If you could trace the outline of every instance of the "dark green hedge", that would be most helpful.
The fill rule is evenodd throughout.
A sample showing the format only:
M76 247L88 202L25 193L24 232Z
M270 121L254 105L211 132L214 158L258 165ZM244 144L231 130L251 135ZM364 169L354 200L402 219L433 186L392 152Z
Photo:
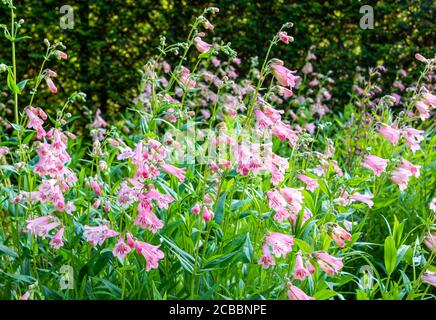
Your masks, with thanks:
M160 35L166 35L169 41L183 41L189 30L189 23L206 7L212 5L220 8L221 12L212 21L216 28L212 35L231 42L234 48L247 63L241 65L241 72L247 71L249 57L264 55L268 41L284 22L292 21L295 25L291 32L296 40L291 46L281 46L274 50L273 56L286 61L287 65L294 68L301 68L310 45L316 45L315 53L319 58L315 65L316 70L323 73L332 70L337 83L333 93L339 104L346 100L357 66L370 67L382 62L389 70L386 81L391 82L400 65L413 70L416 63L413 56L417 51L429 56L434 54L436 34L434 21L436 5L434 0L410 1L378 1L373 3L375 18L375 30L363 30L359 28L360 13L359 9L362 5L371 3L363 1L273 1L219 0L215 1L131 0L75 0L70 3L75 10L75 26L73 30L62 30L59 25L59 7L69 1L38 0L23 0L14 2L19 11L19 17L25 20L24 29L33 39L18 43L20 71L23 77L35 74L40 62L40 54L44 49L43 40L46 36L50 41L61 40L68 47L69 60L57 66L59 94L40 97L37 103L43 106L56 106L62 98L76 90L81 90L88 94L88 106L113 112L129 105L137 86L139 75L137 71L151 54L155 54ZM9 62L10 54L6 39L0 41L0 62ZM0 13L0 23L6 23L9 19L7 10L2 6Z

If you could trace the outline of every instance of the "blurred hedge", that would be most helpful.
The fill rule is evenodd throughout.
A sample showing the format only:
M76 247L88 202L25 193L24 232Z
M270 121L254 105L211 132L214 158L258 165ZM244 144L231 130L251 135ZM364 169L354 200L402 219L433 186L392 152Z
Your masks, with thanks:
M222 10L212 21L217 28L206 38L219 37L233 46L247 63L241 66L243 72L249 67L248 58L256 55L262 57L265 53L268 41L284 22L292 21L295 27L290 32L296 41L290 46L281 46L274 50L274 56L283 60L292 68L301 68L310 45L316 45L315 53L319 58L315 66L317 71L325 73L331 69L337 82L334 93L339 103L346 100L357 65L368 67L383 63L390 70L387 81L391 81L400 65L414 70L415 62L413 56L417 51L429 56L435 52L436 32L434 22L436 2L432 0L412 1L378 1L373 4L375 16L375 30L362 30L359 26L361 15L358 11L362 5L372 3L357 1L274 1L218 0L214 1L132 0L76 0L69 3L49 0L15 1L20 17L25 20L24 29L33 39L18 43L20 73L23 79L36 73L41 58L40 54L44 49L43 40L46 36L50 41L61 40L68 47L69 60L57 66L59 94L41 96L37 102L44 106L56 106L64 98L75 90L81 90L88 94L89 106L111 112L127 107L134 94L140 76L137 71L155 51L160 35L165 35L169 41L183 41L189 30L189 24L205 7L213 5ZM64 3L74 7L75 25L73 30L61 30L59 22L61 15L59 9ZM0 62L9 62L10 52L5 39L0 40ZM3 6L0 12L0 23L7 23L9 19L8 13Z

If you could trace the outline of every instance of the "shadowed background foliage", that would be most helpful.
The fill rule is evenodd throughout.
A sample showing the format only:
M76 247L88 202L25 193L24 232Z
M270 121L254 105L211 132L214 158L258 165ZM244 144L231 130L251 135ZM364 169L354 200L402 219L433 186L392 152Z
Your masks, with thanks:
M289 32L296 40L291 46L277 46L272 55L283 60L293 69L300 69L303 65L308 49L315 44L314 52L318 57L314 70L325 74L331 69L337 85L332 93L339 105L347 100L357 66L368 67L383 63L388 70L386 81L391 83L400 67L413 70L416 63L413 57L417 51L429 56L434 53L436 34L434 19L436 6L433 0L411 1L378 1L374 3L375 25L373 30L361 30L358 24L362 15L359 10L362 5L372 3L357 1L276 1L218 0L214 1L132 0L73 0L69 1L35 0L23 0L14 2L20 18L25 20L23 31L32 38L18 43L19 66L20 80L33 76L38 70L44 48L43 41L46 37L51 41L61 41L67 46L68 60L57 64L53 69L60 75L56 80L59 90L58 95L51 95L47 91L39 97L37 103L44 107L57 107L66 96L77 90L85 92L88 96L88 107L112 114L128 106L135 95L139 78L138 71L150 56L155 55L160 35L165 35L169 42L184 41L189 31L191 22L207 6L217 6L222 11L211 20L216 29L208 34L206 40L210 42L214 36L230 43L243 60L239 70L242 74L248 70L250 57L264 55L270 38L286 21L293 21L294 27ZM61 5L71 5L74 9L74 28L69 30L60 29ZM0 43L0 62L10 64L10 51L6 41L3 37ZM9 23L9 14L3 6L0 13L0 23ZM174 61L175 57L168 57L169 62Z

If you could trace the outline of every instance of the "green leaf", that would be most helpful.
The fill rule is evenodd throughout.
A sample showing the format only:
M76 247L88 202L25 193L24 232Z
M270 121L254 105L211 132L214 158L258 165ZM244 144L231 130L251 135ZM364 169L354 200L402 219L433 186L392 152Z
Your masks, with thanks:
M214 221L220 225L223 219L223 215L225 210L225 204L226 200L227 192L224 192L220 198L218 202L216 207L216 211L214 217Z
M90 269L92 273L93 276L98 275L104 268L107 264L112 258L113 255L111 251L107 251L103 252L103 250L99 256L98 256L96 262L95 260L95 264L93 260L90 261L91 265L90 264Z
M23 91L26 85L29 80L30 79L26 79L21 81L17 84L17 86L21 93Z
M359 300L369 300L369 298L366 292L365 292L361 290L357 289L356 291L357 295L356 299Z
M4 252L3 253L10 256L14 258L18 257L18 256L13 250L6 246L2 244L0 244L0 252Z
M313 251L313 250L310 245L305 242L305 241L298 239L294 239L294 241L302 252L307 253L312 253Z
M326 300L332 297L337 295L337 293L331 290L325 289L319 291L314 294L314 298L317 300Z
M253 253L253 247L250 238L249 233L247 233L246 239L243 248L243 252L244 256L247 260L247 262L251 262L252 261Z
M388 275L392 274L396 266L397 254L397 250L395 245L395 241L393 237L391 236L390 236L385 239L384 248L384 259L386 270L388 274Z

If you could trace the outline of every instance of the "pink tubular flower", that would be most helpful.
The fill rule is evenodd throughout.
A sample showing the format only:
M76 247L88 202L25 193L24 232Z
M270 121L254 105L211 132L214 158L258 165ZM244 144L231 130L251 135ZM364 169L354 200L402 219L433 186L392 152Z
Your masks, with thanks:
M430 251L435 252L436 252L436 234L428 234L424 239L424 243Z
M422 281L425 283L433 286L436 287L436 273L432 272L428 270L427 270L423 273L422 277Z
M274 257L272 256L270 252L267 244L263 244L262 248L263 254L260 259L259 258L258 264L261 264L264 269L268 269L270 265L271 266L275 266L276 265Z
M403 132L405 136L407 146L409 147L413 154L414 153L420 149L420 142L424 140L423 134L424 132L423 130L419 130L412 128L406 128Z
M169 164L163 164L159 167L161 167L161 169L165 171L165 172L174 176L177 178L183 183L185 178L185 169L183 168L178 168Z
M191 209L192 213L196 215L200 213L200 207L199 203L196 203Z
M279 39L284 43L287 44L293 41L293 39L290 35L289 37L286 32L279 32L278 37L279 35Z
M304 182L306 185L306 189L310 191L313 191L319 187L317 180L304 175L298 175L297 178Z
M289 288L288 292L288 296L290 300L315 300L313 297L309 296L300 289L290 283L288 283Z
M55 235L52 239L49 244L56 249L58 249L64 245L63 241L62 240L63 235L64 231L64 230L63 226Z
M131 251L131 247L125 243L123 238L119 238L117 245L115 246L113 250L113 254L114 256L120 258L118 259L124 260L127 254Z
M203 212L203 218L205 222L207 222L211 221L214 216L214 212L205 206L204 205Z
M257 109L255 109L254 112L257 120L255 125L259 128L268 128L272 125L274 124L261 110Z
M334 276L338 274L343 267L342 258L338 258L331 256L328 254L324 252L316 252L318 253L313 253L313 255L319 267L330 276Z
M110 229L105 225L92 227L90 226L85 225L84 228L84 232L83 234L85 238L91 245L95 247L97 245L102 245L105 240L109 238L114 237L118 235L118 232L115 231Z
M292 251L292 247L294 244L294 240L292 236L279 233L275 232L270 232L265 238L266 243L267 243L271 246L273 254L277 257L282 257L286 258L287 254Z
M193 42L197 50L202 53L207 52L211 49L212 45L207 43L208 42L203 41L200 37L195 37L193 40Z
M392 127L382 123L378 131L392 144L397 144L399 140L401 131L397 129L392 128Z
M364 203L371 207L375 204L374 203L372 200L374 196L371 194L362 194L358 192L357 192L353 194L350 199L350 203L354 202L355 201L359 201Z
M19 300L24 300L22 301L29 300L30 296L30 291L26 291L22 296L20 296Z
M68 59L68 55L64 52L57 50L55 53L55 54L57 58L57 59L61 60L61 59L65 60Z
M337 224L336 223L332 223L332 224L328 226L329 232L330 237L331 237L340 248L344 248L345 246L345 241L347 241L351 240L351 234L347 232L347 231Z
M92 180L90 184L90 186L97 195L97 196L101 196L102 192L102 189L97 180Z
M430 107L435 108L436 106L436 96L427 92L423 94L424 103L427 105L432 106Z
M389 160L385 159L372 155L367 155L364 160L362 164L362 166L367 168L373 171L376 176L380 176L382 172L384 172L386 168L388 161Z
M392 172L392 175L391 180L396 184L397 184L400 190L403 191L407 188L411 174L410 171L401 167L399 167Z
M299 252L296 256L296 263L294 275L294 279L297 279L302 281L308 277L310 276L310 272L305 268L303 264L303 260L300 253Z
M424 57L424 56L419 53L416 53L415 56L416 59L421 62L427 63L428 61L428 59Z
M292 71L288 69L283 66L283 62L279 60L276 60L278 61L274 61L271 65L271 68L274 75L277 80L282 86L292 88L296 86L296 82L298 78L297 76L294 76L295 71Z
M420 168L422 168L418 165L414 165L410 162L404 159L402 159L402 163L400 167L405 169L409 171L413 176L418 177L420 176Z
M135 241L134 246L137 252L138 253L142 254L146 260L146 270L147 272L151 270L152 269L157 269L158 267L159 260L160 260L164 258L164 254L159 248L159 246L155 246L148 243L139 241Z
M53 94L57 93L57 88L54 83L51 79L50 77L45 77L46 83L48 87Z
M423 121L429 118L430 117L429 106L427 105L422 101L417 101L416 106L417 109L419 113L420 119Z
M51 230L59 226L61 224L57 222L52 221L56 218L52 216L41 216L43 217L39 217L32 220L27 220L27 224L25 230L25 232L30 232L34 234L35 236L39 236L43 238L45 238Z

